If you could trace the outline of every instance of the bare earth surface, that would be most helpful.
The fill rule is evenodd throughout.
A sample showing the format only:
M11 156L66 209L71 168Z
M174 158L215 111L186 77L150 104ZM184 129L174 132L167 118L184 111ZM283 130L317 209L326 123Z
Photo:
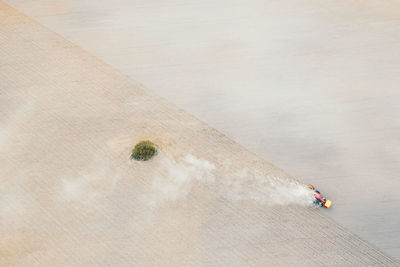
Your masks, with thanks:
M316 1L302 0L287 1L263 0L201 0L197 1L179 0L118 0L108 1L88 0L6 0L12 5L96 56L115 67L264 158L305 181L315 184L334 201L334 207L327 214L354 232L400 260L400 213L395 211L400 199L400 142L400 104L400 49L400 5L398 0L345 0Z
M0 165L0 266L279 266L319 266L329 265L340 266L357 265L396 266L398 262L356 236L316 209L300 205L276 191L280 188L297 189L298 182L283 172L142 86L4 3L0 1ZM135 143L144 138L153 140L159 145L160 153L150 162L129 161L130 150Z

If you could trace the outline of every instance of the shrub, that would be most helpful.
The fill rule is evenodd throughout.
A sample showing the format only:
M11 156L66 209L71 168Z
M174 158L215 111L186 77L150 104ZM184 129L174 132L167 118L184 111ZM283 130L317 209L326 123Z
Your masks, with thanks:
M129 158L134 159L140 161L146 161L153 157L157 152L157 149L154 144L150 141L146 140L147 141L142 141L135 145L134 149L132 151L131 157Z

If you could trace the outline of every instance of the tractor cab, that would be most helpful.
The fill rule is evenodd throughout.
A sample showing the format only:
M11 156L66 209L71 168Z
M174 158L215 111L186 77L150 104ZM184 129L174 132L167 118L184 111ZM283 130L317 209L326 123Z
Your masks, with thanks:
M332 201L328 200L324 197L321 194L318 190L317 191L313 185L308 185L308 189L312 190L314 191L314 195L315 199L314 202L315 204L321 206L321 207L330 208L332 204Z

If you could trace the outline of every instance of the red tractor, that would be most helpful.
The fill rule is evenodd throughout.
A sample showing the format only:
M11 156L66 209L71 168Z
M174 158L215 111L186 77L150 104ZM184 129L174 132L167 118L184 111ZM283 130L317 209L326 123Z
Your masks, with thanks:
M320 207L330 208L332 204L332 201L327 199L321 195L321 194L318 190L317 191L313 185L308 185L308 189L313 190L314 192L314 196L315 198L314 203L317 205L322 206Z

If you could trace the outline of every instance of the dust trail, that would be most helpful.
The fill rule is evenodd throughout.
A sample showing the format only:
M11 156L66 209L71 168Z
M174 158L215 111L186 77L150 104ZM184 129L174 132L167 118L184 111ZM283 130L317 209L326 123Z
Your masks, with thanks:
M220 175L226 171L221 171L217 180L216 176L217 170L214 164L204 159L200 159L190 154L179 160L176 160L169 156L163 154L160 163L160 171L153 179L152 186L153 196L151 201L153 206L168 201L184 200L196 183L202 183L211 185L218 190L221 195L231 200L240 201L254 201L261 204L272 205L289 205L312 206L314 197L312 191L307 189L306 186L294 180L271 176L266 176L256 172L251 172L245 169L237 173Z
M272 205L289 205L312 206L314 197L312 191L307 189L305 185L291 179L284 178L273 176L266 176L256 172L250 172L245 169L222 179L222 188L225 196L232 200L253 201L263 204Z
M200 184L207 185L216 190L222 196L235 201L253 201L265 205L289 205L312 206L314 197L312 191L307 189L306 186L294 180L271 176L266 176L254 171L245 169L232 174L224 169L219 171L214 164L205 159L198 158L191 154L185 156L179 159L175 159L170 155L161 152L158 159L150 163L155 170L152 174L150 191L145 200L151 209L170 201L184 201L196 185ZM86 205L91 205L96 201L112 193L120 175L111 169L109 162L105 161L106 157L96 156L88 167L76 177L62 178L58 195L58 200L80 203Z
M313 206L314 196L314 192L308 189L305 185L295 181L287 180L280 178L276 177L272 177L266 176L271 186L269 193L269 203L279 205L287 205L294 204L304 206Z
M312 206L314 197L313 192L304 185L294 180L273 176L267 176L254 172L250 173L247 169L232 175L222 181L224 185L225 194L229 199L236 200L250 200L255 201L261 204L274 205L289 205Z
M113 170L109 161L105 156L96 155L90 164L75 177L70 177L61 179L60 187L57 196L57 200L80 203L80 204L91 205L96 201L110 194L114 191L117 182L120 178L120 172Z
M210 184L215 183L215 173L214 175L215 166L207 160L197 158L189 153L188 155L178 161L167 155L158 155L162 157L160 161L159 171L153 179L152 186L152 196L151 205L159 205L166 201L171 201L184 200L190 192L195 182Z

